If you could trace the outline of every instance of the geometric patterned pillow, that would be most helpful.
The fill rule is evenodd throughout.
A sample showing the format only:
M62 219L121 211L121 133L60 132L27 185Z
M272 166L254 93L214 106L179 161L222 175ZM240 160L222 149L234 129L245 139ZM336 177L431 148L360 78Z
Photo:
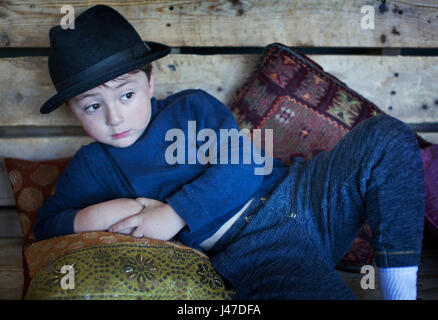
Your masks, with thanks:
M336 77L324 71L322 67L305 55L280 43L272 43L265 47L255 70L245 84L237 91L235 99L230 108L234 115L241 129L273 129L273 156L287 164L292 163L294 158L299 156L309 160L322 151L327 151L333 148L342 137L363 120L379 114L386 114L380 108L350 88ZM370 264L374 255L369 242L371 235L369 227L365 224L350 250L337 266L343 270L358 272L362 265ZM417 139L421 148L432 145L416 133ZM258 141L265 141L263 137Z
M332 149L340 139L356 125L366 119L379 114L386 114L380 108L360 95L334 76L324 71L322 67L306 56L293 49L278 43L274 43L265 47L264 51L254 72L246 83L238 90L235 100L230 108L241 128L256 129L268 128L273 130L273 155L285 163L290 164L295 156L302 156L308 161L320 152ZM431 144L416 134L422 148Z

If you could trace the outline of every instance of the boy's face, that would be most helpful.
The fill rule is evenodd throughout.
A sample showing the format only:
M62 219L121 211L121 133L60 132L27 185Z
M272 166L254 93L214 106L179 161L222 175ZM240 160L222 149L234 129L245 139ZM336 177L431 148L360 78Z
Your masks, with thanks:
M154 75L152 70L149 83L145 72L141 71L134 74L126 74L80 94L68 100L67 103L74 116L80 121L85 131L98 142L121 148L129 147L139 138L147 127L149 123L151 115L151 99L154 94Z

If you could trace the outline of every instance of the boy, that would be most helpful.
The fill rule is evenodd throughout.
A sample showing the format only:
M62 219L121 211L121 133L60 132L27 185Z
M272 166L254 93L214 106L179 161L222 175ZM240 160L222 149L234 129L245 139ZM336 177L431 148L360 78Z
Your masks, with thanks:
M131 25L111 7L99 5L87 10L75 20L75 29L66 31L57 26L50 30L51 49L49 60L50 73L58 93L42 106L41 113L51 112L65 102L87 133L97 141L82 147L75 155L57 182L55 195L48 198L40 211L34 230L38 240L63 234L93 230L105 230L165 240L175 237L185 244L208 252L213 265L237 290L236 298L331 299L355 298L333 268L348 250L364 220L368 218L374 237L376 264L380 269L382 293L385 299L415 299L417 271L420 257L424 208L423 168L418 145L414 135L407 125L389 116L376 116L359 124L330 151L321 153L308 162L298 157L289 167L274 159L274 171L265 175L255 175L256 163L208 163L190 162L189 152L183 156L184 164L169 163L167 150L172 143L168 136L169 130L177 129L190 139L180 147L194 146L199 152L203 147L188 123L193 120L199 133L238 129L232 113L218 100L201 90L185 90L160 101L154 98L154 72L148 69L147 64L169 53L169 48L161 44L149 42L145 45ZM224 139L218 139L219 150L245 152L242 141L230 148Z

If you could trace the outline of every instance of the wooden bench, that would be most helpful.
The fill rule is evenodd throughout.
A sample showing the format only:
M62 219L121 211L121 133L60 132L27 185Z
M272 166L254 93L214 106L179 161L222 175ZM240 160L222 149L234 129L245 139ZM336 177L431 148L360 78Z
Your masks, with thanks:
M379 6L380 2L368 0L348 1L307 0L295 1L178 1L130 1L129 5L122 2L102 1L122 13L136 28L143 39L165 43L173 48L170 55L154 63L157 81L156 96L161 98L184 89L199 88L206 90L229 106L233 101L236 91L251 74L265 45L276 42L295 47L388 113L404 121L427 140L438 144L438 95L437 91L438 57L438 7L435 0L411 1L390 1ZM33 1L30 5L18 0L12 0L0 5L0 247L0 299L20 299L23 280L21 250L23 240L12 192L4 166L3 157L14 157L32 160L42 160L71 156L82 145L92 141L84 132L77 121L61 108L47 116L39 113L40 105L55 92L50 79L47 66L48 31L52 25L59 24L62 17L61 6L69 1L48 2L40 0ZM438 299L438 254L436 239L428 238L420 268L419 287L419 299ZM361 274L339 272L360 299L380 299L379 290L361 290L360 285ZM365 5L372 5L375 11L375 30L362 30L360 23L362 16L361 7ZM88 1L74 1L75 16L88 8Z

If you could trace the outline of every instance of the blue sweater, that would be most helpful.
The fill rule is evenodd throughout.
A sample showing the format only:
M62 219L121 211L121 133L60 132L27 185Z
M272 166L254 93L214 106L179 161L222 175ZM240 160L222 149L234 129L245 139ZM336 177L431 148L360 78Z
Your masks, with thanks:
M219 129L239 129L232 113L222 102L202 90L185 90L161 100L151 98L151 121L141 137L133 144L126 148L119 148L96 142L81 147L70 161L65 170L59 177L56 184L56 193L48 198L40 209L34 228L34 232L37 240L73 233L73 222L78 211L90 205L118 198L129 198L146 197L168 203L188 224L175 237L184 244L199 249L199 244L212 235L253 197L268 194L287 173L289 167L275 158L272 172L268 175L256 175L254 169L263 166L255 163L243 164L241 151L239 164L232 164L229 151L229 161L225 164L220 164L218 155L218 164L200 164L197 160L195 164L188 163L188 152L186 152L184 164L168 164L165 158L165 151L174 141L166 141L165 137L167 130L175 128L181 129L188 141L188 121L196 121L196 131L206 128L214 129L220 146ZM196 141L196 149L206 142ZM187 151L189 142L185 142ZM243 139L239 139L241 147Z

